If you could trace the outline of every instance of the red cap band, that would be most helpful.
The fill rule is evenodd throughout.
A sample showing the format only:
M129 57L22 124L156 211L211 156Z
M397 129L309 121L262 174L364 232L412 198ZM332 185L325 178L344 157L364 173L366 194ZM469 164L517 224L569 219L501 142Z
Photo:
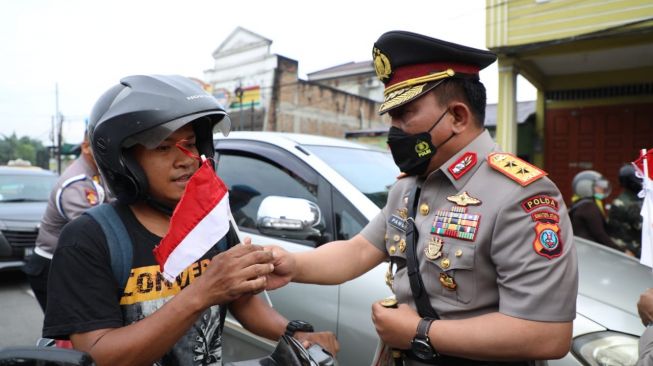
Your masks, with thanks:
M473 74L478 74L480 70L479 67L471 65L450 63L427 63L423 64L414 64L400 67L393 71L391 78L386 84L386 88L398 83L408 80L428 75L433 73L440 72L451 69L458 73Z

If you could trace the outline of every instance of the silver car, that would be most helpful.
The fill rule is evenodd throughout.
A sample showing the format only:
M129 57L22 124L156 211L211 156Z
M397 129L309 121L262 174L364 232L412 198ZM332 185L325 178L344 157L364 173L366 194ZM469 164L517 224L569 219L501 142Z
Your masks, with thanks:
M226 138L216 137L215 144L219 175L230 188L231 209L243 235L249 235L256 244L277 244L292 252L307 251L332 240L347 239L357 234L384 206L388 191L399 172L388 152L342 140L308 135L261 132L234 132ZM572 351L562 360L548 361L552 365L630 365L636 360L638 335L644 330L637 315L636 304L640 293L653 283L652 271L635 260L612 250L578 238L576 244L579 259L580 283ZM307 320L320 330L330 330L336 334L342 347L338 355L339 364L345 366L370 365L377 346L378 339L371 320L371 304L392 294L383 281L387 265L382 264L358 278L339 286L292 284L269 293L273 306L287 318ZM232 317L226 321L224 357L229 361L260 357L274 349L273 343L247 332Z

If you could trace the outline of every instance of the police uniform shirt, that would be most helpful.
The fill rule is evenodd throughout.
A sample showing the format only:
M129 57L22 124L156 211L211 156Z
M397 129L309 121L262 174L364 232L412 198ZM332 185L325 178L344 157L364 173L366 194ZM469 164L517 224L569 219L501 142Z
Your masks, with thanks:
M36 241L35 253L43 257L50 258L56 247L58 238L64 225L81 214L89 208L106 201L107 197L105 190L101 183L97 172L81 155L64 171L50 195L48 205L44 214Z
M536 321L564 322L574 320L578 281L576 253L572 240L573 235L566 207L556 186L546 177L537 178L537 168L506 154L491 155L499 149L486 131L421 182L421 190L414 219L418 233L417 252L420 273L432 306L443 319L463 319L497 311L509 316ZM387 205L362 231L362 235L379 249L389 254L399 268L394 275L393 289L399 303L406 303L415 308L405 265L405 233L402 223L409 204L406 199L415 185L420 183L415 176L397 180L390 192ZM526 184L520 184L520 174L525 177ZM497 167L492 168L489 158Z

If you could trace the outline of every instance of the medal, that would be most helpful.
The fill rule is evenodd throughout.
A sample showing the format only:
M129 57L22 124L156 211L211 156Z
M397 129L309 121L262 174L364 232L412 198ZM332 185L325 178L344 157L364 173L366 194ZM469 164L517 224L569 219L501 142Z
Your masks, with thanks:
M427 244L427 246L424 250L425 255L428 259L433 260L434 260L438 258L442 255L441 250L444 243L443 242L439 237L435 236L431 238Z
M454 279L446 274L447 273L440 273L440 275L439 280L442 286L450 290L455 290L457 286Z
M395 297L393 296L391 297L389 297L382 300L380 302L381 305L387 308L396 308L398 303Z

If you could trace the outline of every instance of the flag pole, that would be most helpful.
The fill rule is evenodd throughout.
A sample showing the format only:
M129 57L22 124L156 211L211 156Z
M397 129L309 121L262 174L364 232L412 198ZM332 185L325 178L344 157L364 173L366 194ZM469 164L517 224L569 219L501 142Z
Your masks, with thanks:
M244 242L241 234L230 210L229 211L229 220L235 232L239 242L244 244ZM266 290L263 290L263 295L265 296L266 300L270 307L273 307L273 305L269 296L269 295Z

